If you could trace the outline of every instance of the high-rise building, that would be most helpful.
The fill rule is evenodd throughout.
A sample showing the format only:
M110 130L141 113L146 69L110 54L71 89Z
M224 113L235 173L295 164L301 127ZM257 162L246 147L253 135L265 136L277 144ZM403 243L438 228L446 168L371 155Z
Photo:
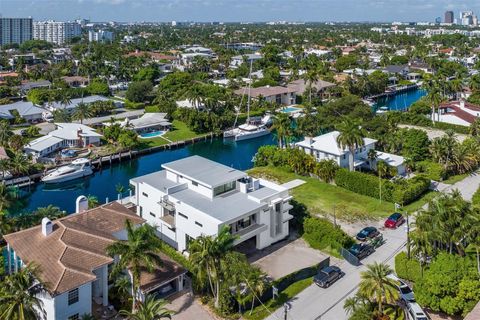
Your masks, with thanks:
M97 31L89 30L88 36L89 38L89 42L112 42L114 37L113 31L112 33L111 31L99 30Z
M460 21L461 25L468 26L473 25L473 20L474 15L472 11L462 11L464 12L460 12Z
M81 36L81 25L76 22L68 22L46 21L40 22L33 22L33 38L39 40L44 40L48 42L57 44L62 45L70 40L75 37Z
M453 24L454 22L454 15L453 11L446 11L445 13L444 22L447 23Z
M20 44L24 42L32 39L32 18L0 18L0 45L16 44Z

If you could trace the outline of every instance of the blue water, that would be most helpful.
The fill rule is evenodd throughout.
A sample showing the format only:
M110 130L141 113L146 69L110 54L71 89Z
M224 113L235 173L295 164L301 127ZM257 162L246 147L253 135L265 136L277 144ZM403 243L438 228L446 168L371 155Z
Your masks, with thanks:
M376 110L381 107L387 106L389 110L395 110L402 111L407 110L410 106L412 104L427 94L425 89L417 89L416 90L412 90L392 96L378 99L374 106Z
M252 159L260 146L276 143L273 135L267 135L259 138L238 142L215 139L197 143L178 149L162 151L146 155L132 160L114 164L100 171L95 172L93 176L56 185L47 185L40 183L32 186L29 193L27 188L25 194L21 201L21 207L11 214L15 214L24 211L32 211L39 207L44 207L51 204L69 212L73 212L75 207L75 199L80 195L92 195L97 197L102 204L107 197L111 200L117 200L116 184L120 184L127 188L129 183L129 179L161 170L161 164L193 155L199 155L240 170L246 170L253 166Z
M151 138L160 136L164 134L166 132L164 131L151 131L153 132L149 132L139 133L140 137L145 138Z
M292 107L288 107L283 109L282 108L281 112L286 113L290 113L295 112L301 110L300 108Z

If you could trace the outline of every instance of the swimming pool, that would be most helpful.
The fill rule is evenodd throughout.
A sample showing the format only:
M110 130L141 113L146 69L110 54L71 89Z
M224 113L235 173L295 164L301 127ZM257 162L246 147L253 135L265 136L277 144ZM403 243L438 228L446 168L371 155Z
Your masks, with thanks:
M144 132L139 134L139 137L142 138L146 139L151 138L158 137L164 134L167 131L163 131L159 130L158 131Z
M300 111L302 109L295 107L286 107L287 108L283 108L281 111L281 112L286 113L292 113Z

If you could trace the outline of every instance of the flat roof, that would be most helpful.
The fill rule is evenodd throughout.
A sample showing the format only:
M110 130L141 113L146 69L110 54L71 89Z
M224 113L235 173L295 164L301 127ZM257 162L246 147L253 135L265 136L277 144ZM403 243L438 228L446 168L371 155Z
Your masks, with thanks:
M205 158L196 155L167 163L161 165L167 170L168 170L184 176L201 184L212 188L247 176L247 174L243 172Z
M166 170L162 170L153 173L130 179L131 183L143 183L147 184L156 189L166 193L169 188L181 185L182 184L173 181L166 178Z
M227 222L236 219L245 214L256 211L266 206L266 203L259 203L248 198L248 194L243 193L239 191L233 191L220 196L214 197L213 199L209 198L189 189L185 189L170 195L170 197L190 206L222 222Z

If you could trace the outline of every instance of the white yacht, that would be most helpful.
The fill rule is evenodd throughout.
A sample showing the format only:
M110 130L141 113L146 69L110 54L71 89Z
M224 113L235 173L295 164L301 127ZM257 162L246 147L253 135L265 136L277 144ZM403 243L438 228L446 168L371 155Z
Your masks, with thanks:
M93 174L93 171L89 160L85 158L81 158L74 160L70 165L62 166L49 172L42 179L43 182L48 183L58 183L68 181L75 179L84 177Z
M379 108L378 108L376 112L376 114L380 114L388 112L389 110L387 106L383 106Z
M268 115L263 118L259 117L250 117L249 113L250 111L250 104L251 96L250 98L251 85L252 81L251 80L252 65L251 63L250 68L248 91L247 110L247 118L246 123L235 127L237 121L240 108L238 108L237 113L237 117L235 120L234 128L230 130L225 131L223 135L226 140L232 138L236 141L251 139L263 136L269 134L270 132L266 126L271 125L272 121L271 116Z

